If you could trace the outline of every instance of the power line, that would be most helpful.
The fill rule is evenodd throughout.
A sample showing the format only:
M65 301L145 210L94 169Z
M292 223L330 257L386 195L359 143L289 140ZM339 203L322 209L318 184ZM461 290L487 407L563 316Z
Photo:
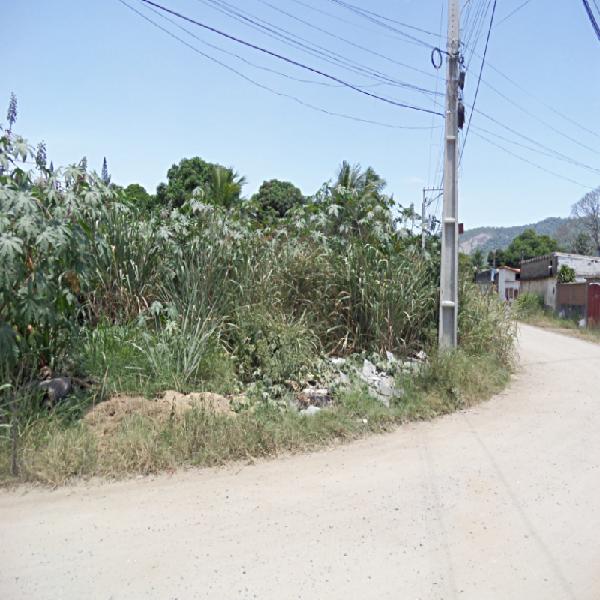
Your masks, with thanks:
M584 164L563 155L552 150L545 150L524 144L495 132L494 132L479 126L473 128L474 131L484 132L485 133L507 142L536 153L585 169L595 173L600 174L600 170Z
M488 29L486 39L483 55L476 87L471 111L465 135L460 154L459 163L461 162L464 151L466 145L477 100L480 87L481 79L486 59L488 47L494 19L497 4L497 0L494 0Z
M476 132L473 132L473 135L477 136L490 144L502 150L508 154L546 173L574 184L587 189L593 189L592 187L584 184L565 176L545 168L538 164L515 153L503 146Z
M590 6L588 0L582 0L589 19L600 42L600 27L597 22Z
M573 137L556 128L555 126L540 117L535 113L529 110L522 105L508 97L506 95L484 79L482 79L482 83L502 98L520 110L525 114L541 123L556 133L585 149L599 155L599 151L585 144Z
M333 63L368 77L383 81L389 84L414 90L424 94L432 94L433 92L422 87L392 78L386 74L351 60L340 54L295 34L281 27L274 25L247 12L223 0L196 0L205 4L209 4L217 10L233 18L244 22L267 33L271 37L275 36L279 40L302 49L312 55L331 63L333 58ZM373 53L394 63L406 66L404 63L400 63L381 54L374 52ZM280 9L272 7L305 23L306 22ZM322 50L330 57L323 59ZM351 42L347 42L361 48L366 49Z
M365 26L344 18L337 14L330 12L319 7L314 6L302 0L290 0L293 2L310 10L318 13L339 22L344 23L353 27L358 28L362 31L374 32L381 36L381 35L398 41L398 36L389 31L383 31L370 27ZM427 75L431 77L436 77L432 73Z
M555 157L585 169L595 172L600 172L599 170L584 163L582 163L550 147L543 144L532 138L525 135L505 124L504 124L490 115L478 109L477 113L510 132L515 135L553 154Z
M429 139L428 165L427 174L427 186L431 187L432 154L434 143L434 131L431 129ZM436 168L434 176L434 179L437 179L437 174L439 169L439 165L441 161L441 154L443 147L443 139L441 139L439 145L439 149ZM441 35L443 23L445 0L440 0L441 7L440 11L439 30ZM437 91L440 80L441 69L436 71L437 74L435 86L435 91ZM433 104L435 110L437 107L437 97L433 96ZM433 114L431 118L433 127L435 117ZM441 135L443 136L443 130Z
M365 46L356 43L344 37L338 35L324 28L318 26L297 16L292 13L286 11L266 0L256 0L264 5L268 6L274 10L291 18L317 31L319 31L333 38L341 41L347 44L402 67L416 71L429 77L436 77L433 75L425 71L389 57Z
M386 74L351 60L340 54L313 42L257 17L246 11L228 3L224 0L197 0L250 27L258 30L263 34L283 42L291 46L299 49L319 59L378 81L384 81L392 85L414 89L425 94L431 93L430 91L392 78Z
M383 81L389 84L412 88L411 84L393 79L385 74L350 60L338 53L317 44L257 17L222 0L196 0L247 26L256 30L262 34L300 50L318 59L333 65L338 66L365 77L379 81ZM417 90L427 94L427 90L421 88Z
M184 27L171 18L152 7L146 7L152 12L162 19L170 23L174 26L183 31L204 45L224 54L231 56L254 68L278 75L289 80L307 84L338 88L343 87L338 84L323 81L311 80L296 77L278 70L255 63L236 53L222 48L203 39L188 29ZM388 84L382 82L368 85L363 85L360 87L370 87L383 86Z
M233 67L207 54L153 20L129 4L124 0L117 0L122 4L151 24L190 49L205 58L232 72L253 85L281 97L290 99L303 106L324 114L367 124L393 129L420 130L430 130L429 126L409 126L399 125L362 118L347 114L333 111L314 105L303 100L294 95L282 92L262 83L256 81L242 73ZM184 31L189 32L184 27Z
M358 15L380 27L396 33L412 43L426 47L433 50L435 46L401 30L384 21L391 21L391 20L376 13L346 2L342 0L329 0L329 1L346 9L353 13Z
M190 18L156 3L151 0L139 0L142 2L207 30L240 44L278 59L279 60L316 74L340 84L350 89L368 97L375 99L400 108L404 108L430 114L436 114L443 117L443 114L427 108L401 102L370 92L343 80L335 76L287 57L280 54L234 36L216 28Z
M518 83L495 66L489 61L485 62L489 68L522 92L537 102L544 106L553 113L574 125L580 129L596 137L600 138L600 133L594 131L583 125L548 103L528 90L522 85ZM476 54L480 59L482 57L476 53Z
M467 70L469 68L477 47L492 0L482 0L478 6L474 10L474 15L470 27L470 31L467 32L461 45L468 50L469 56L465 62Z
M353 11L358 11L362 13L370 15L375 18L379 19L428 35L443 39L445 37L440 33L431 31L399 21L372 11L341 0L330 0L330 1L342 6Z
M499 21L496 26L497 27L513 16L523 8L531 2L531 0L526 0L523 2L518 6Z

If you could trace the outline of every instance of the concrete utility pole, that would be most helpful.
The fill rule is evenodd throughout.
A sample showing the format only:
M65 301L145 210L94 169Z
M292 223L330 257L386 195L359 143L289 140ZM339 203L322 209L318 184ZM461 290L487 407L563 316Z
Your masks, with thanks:
M421 211L421 247L424 252L426 245L426 231L425 227L426 215L426 210L431 201L439 198L439 195L434 198L428 202L426 196L427 192L440 192L444 190L441 188L423 188L423 193Z
M459 29L460 17L459 0L449 0L447 51L447 78L446 97L444 182L441 249L440 297L439 346L443 349L455 348L457 343L458 291L458 124L459 56Z

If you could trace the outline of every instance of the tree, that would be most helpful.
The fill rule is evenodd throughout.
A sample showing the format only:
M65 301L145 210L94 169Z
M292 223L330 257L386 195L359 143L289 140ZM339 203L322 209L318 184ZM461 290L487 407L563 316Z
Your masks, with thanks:
M370 167L362 171L359 165L352 166L344 160L334 183L328 182L305 205L306 211L323 224L324 235L348 239L355 237L373 243L391 240L396 235L395 220L392 210L395 206L392 198L383 193L385 181Z
M101 178L104 184L106 185L110 184L110 176L108 170L106 157L104 157L103 162L101 174Z
M576 203L572 207L572 216L579 219L589 236L593 244L595 253L600 255L600 187L598 187L588 193Z
M208 182L204 186L205 199L211 204L229 209L239 202L241 197L242 188L246 181L244 177L240 175L230 168L226 168L220 165L211 165Z
M471 261L473 266L477 272L483 268L485 263L483 253L481 249L477 248L471 255Z
M167 173L167 183L161 183L157 188L156 197L158 204L165 206L180 207L193 196L195 191L199 190L204 194L207 202L220 205L228 205L240 199L241 189L246 181L232 170L217 164L207 162L199 157L183 158L178 164L173 164Z
M273 179L262 183L257 193L253 195L251 201L255 205L259 219L264 220L270 218L283 218L290 209L304 203L305 199L300 189L290 182Z
M594 251L593 244L590 236L585 232L579 232L573 241L570 248L574 253L584 255L591 255Z
M348 161L343 161L338 171L335 187L341 187L351 191L356 192L362 195L369 194L376 196L381 194L386 185L385 180L378 175L371 166L362 172L360 164L351 165Z
M148 193L144 187L139 184L135 183L127 186L123 191L125 200L138 207L149 209L154 203L154 197Z
M527 229L513 240L506 250L502 258L504 260L497 262L498 266L502 264L513 267L519 267L522 260L551 253L558 250L558 242L553 238L547 235L539 235L532 229Z
M489 252L487 259L488 266L492 267L504 265L506 264L506 259L505 252L501 249L497 249Z
M17 98L13 91L10 96L9 104L7 112L7 120L9 124L9 130L8 128L9 134L17 118Z
M36 151L35 160L36 164L41 171L45 171L47 164L47 157L46 146L44 142L40 142L37 147Z

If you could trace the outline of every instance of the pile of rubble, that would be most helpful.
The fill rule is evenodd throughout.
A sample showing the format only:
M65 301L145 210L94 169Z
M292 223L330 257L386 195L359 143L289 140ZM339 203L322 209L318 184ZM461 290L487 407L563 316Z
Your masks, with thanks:
M329 361L333 369L334 374L327 387L323 385L311 384L300 391L296 396L297 407L302 415L313 415L333 402L332 388L349 386L354 380L366 384L369 394L388 408L392 401L403 397L404 391L397 383L398 376L402 374L408 375L416 374L428 358L422 350L414 357L401 361L390 352L386 353L385 359L379 360L363 358L362 363L349 359L338 357L331 357Z

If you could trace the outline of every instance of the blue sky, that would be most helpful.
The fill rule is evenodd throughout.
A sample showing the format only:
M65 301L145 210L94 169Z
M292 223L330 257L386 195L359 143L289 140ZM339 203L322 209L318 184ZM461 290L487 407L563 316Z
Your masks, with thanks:
M205 58L140 18L117 0L21 0L4 7L1 45L4 62L0 101L6 106L11 90L19 97L18 131L32 142L44 140L55 166L77 161L85 154L91 167L99 170L105 155L114 181L123 185L137 181L153 191L173 162L194 155L232 167L247 177L246 195L253 193L265 178L290 179L308 195L333 175L342 159L373 166L388 182L390 191L401 204L420 203L422 186L437 185L441 129L404 130L362 123L320 113L258 87ZM461 168L459 213L466 226L520 224L567 213L587 189L552 176L511 156L474 135L480 126L492 132L484 135L541 166L590 187L600 186L600 174L513 145L498 135L532 147L532 142L515 136L504 125L575 160L600 169L600 47L580 1L533 0L493 30L483 77L509 99L499 96L483 83L476 106L502 124L493 123L475 113ZM226 0L230 4L393 79L443 93L443 72L432 69L429 48L409 42L328 0L269 0L272 4L332 34L346 38L393 60L386 60L309 27L277 11L260 0ZM328 110L394 125L417 127L443 126L443 119L370 99L346 88L321 85L328 81L183 22L197 37L264 67L319 84L296 81L248 64L205 45L144 8L138 0L126 1L191 44L258 82ZM363 87L377 82L295 49L217 11L209 0L162 0L163 5ZM367 9L433 32L440 32L442 0L351 0ZM433 95L394 86L377 85L367 90L436 111ZM472 103L480 62L476 55L469 64L465 92L466 103ZM497 0L497 22L521 4L523 0ZM437 46L442 43L438 38L412 30L404 30ZM490 12L475 50L481 55ZM516 88L488 65L510 76L522 89ZM469 0L474 10L488 1ZM308 8L303 3L331 13L332 17ZM408 69L392 61L402 62L426 73ZM589 133L565 117L597 133ZM511 104L520 103L529 115ZM538 99L562 113L556 114Z

